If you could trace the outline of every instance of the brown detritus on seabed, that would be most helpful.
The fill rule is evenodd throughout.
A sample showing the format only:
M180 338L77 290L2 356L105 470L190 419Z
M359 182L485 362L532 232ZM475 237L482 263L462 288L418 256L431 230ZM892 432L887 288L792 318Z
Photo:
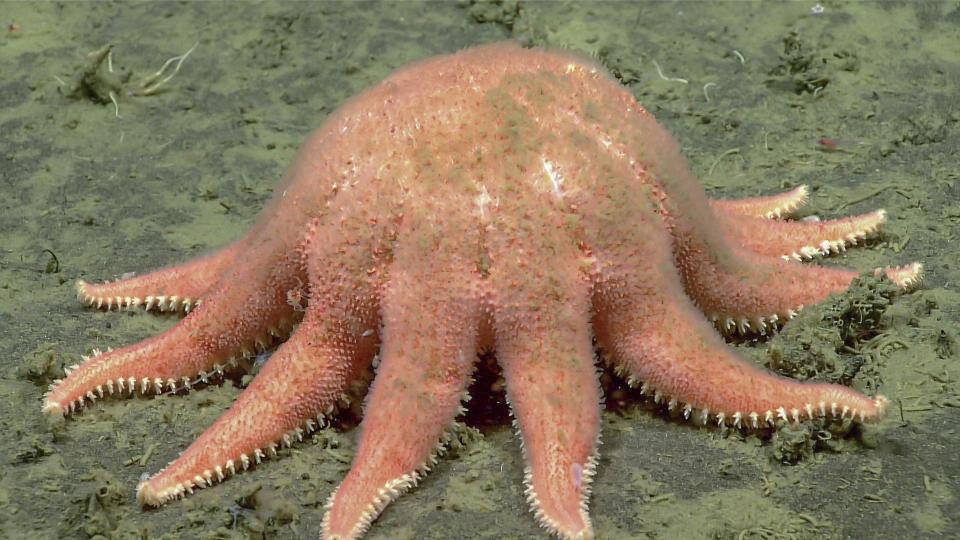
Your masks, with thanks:
M114 68L113 59L114 45L110 44L88 54L89 64L76 78L65 93L67 97L74 99L84 99L100 105L113 104L116 117L120 119L119 101L126 97L142 97L154 95L160 92L164 85L176 76L185 60L195 49L200 42L197 42L183 54L167 59L157 71L132 84L133 71L125 68ZM65 83L59 79L61 83L61 91Z
M832 296L821 304L804 308L797 317L770 341L767 350L769 367L780 374L801 380L814 379L849 385L865 365L875 371L877 356L883 337L882 315L897 292L897 287L887 279L864 275L854 281L847 292ZM869 388L875 388L879 381L875 379L869 381Z

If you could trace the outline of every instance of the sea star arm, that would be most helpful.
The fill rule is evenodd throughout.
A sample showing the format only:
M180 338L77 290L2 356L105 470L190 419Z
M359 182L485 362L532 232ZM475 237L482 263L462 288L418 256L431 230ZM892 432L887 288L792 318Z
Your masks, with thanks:
M338 402L346 398L349 384L358 380L372 358L376 336L360 337L350 330L372 326L369 320L332 320L312 305L303 320L289 340L278 349L232 407L213 424L178 457L155 475L139 484L137 488L137 499L141 504L156 506L214 484L260 461L268 455L276 455L277 445L289 446L296 440L302 440L303 434L326 426Z
M417 484L443 450L452 424L459 413L476 355L479 309L472 261L462 255L469 242L462 242L463 234L451 234L452 230L434 222L420 227L412 227L401 234L382 299L383 330L380 363L368 396L357 451L349 473L328 500L322 529L325 540L352 540L360 537L385 507L397 497ZM405 216L405 222L416 220L416 216Z
M636 156L633 168L638 184L647 185L658 204L658 213L671 234L675 265L680 271L684 287L697 306L724 330L738 329L743 332L754 330L764 331L771 324L792 317L800 307L824 300L830 293L844 291L858 274L852 271L806 266L772 257L752 253L734 244L725 228L717 225L717 217L711 210L711 204L698 185L672 137L648 115L637 113L632 124L637 132L634 136L645 143L626 148L630 152L643 148ZM902 288L912 287L919 281L922 268L917 262L905 267L880 270ZM628 220L629 216L622 216L620 221Z
M717 215L732 242L750 251L763 255L788 257L798 261L839 252L877 233L886 221L886 212L881 209L865 214L826 221L784 221L734 215Z
M43 410L52 414L66 414L82 406L85 400L93 401L116 391L121 394L173 391L185 387L189 388L197 377L205 381L211 371L218 372L241 355L249 355L256 348L264 348L272 337L288 331L293 311L285 293L302 285L299 275L300 256L296 251L282 249L283 254L266 260L272 260L271 266L250 265L227 273L217 284L207 300L172 328L160 335L130 346L98 354L73 369L64 379L54 382L46 396Z
M197 258L186 263L155 271L139 276L132 277L111 282L93 283L78 280L76 286L78 300L87 305L109 310L115 307L119 309L143 306L148 310L155 308L161 311L176 311L181 310L188 312L199 304L205 294L217 281L222 274L236 259L237 255L242 249L242 240L209 255Z
M221 480L239 468L245 469L254 461L258 464L268 453L275 454L277 443L289 446L293 439L300 439L304 433L327 425L338 403L347 400L350 386L357 383L371 363L378 342L376 298L380 273L355 272L355 267L377 268L372 255L380 245L379 230L358 226L365 218L358 215L337 223L338 227L324 227L314 221L309 227L304 250L308 259L310 301L303 320L289 339L276 351L237 402L166 468L138 486L137 497L142 504L158 505ZM358 231L356 236L335 234L342 230Z
M769 219L775 219L790 215L807 203L809 191L807 185L801 185L791 190L786 192L773 195L739 199L723 199L710 201L711 207L719 213L752 217L759 217Z
M557 238L555 226L537 226L534 219L533 228L517 231L508 240L497 233L491 241L491 257L494 262L490 277L493 300L493 321L497 355L506 382L507 398L514 416L526 464L525 479L527 500L541 526L563 539L586 539L594 537L587 509L590 486L596 463L600 424L600 393L589 328L588 282L580 269L580 255L566 237Z
M859 273L851 270L804 265L794 261L752 253L731 245L723 256L718 256L707 247L694 241L677 250L677 265L681 272L686 291L701 310L725 332L736 330L742 333L753 331L765 332L768 326L790 319L804 306L820 302L831 294L846 290ZM922 264L913 263L906 266L874 270L875 275L884 274L902 289L910 289L919 282L922 272Z
M673 242L674 259L687 293L701 310L724 331L738 330L742 333L753 331L765 332L768 326L793 317L799 308L824 300L829 294L844 291L858 274L854 271L805 265L751 252L733 242L724 227L716 227L712 212L697 214L675 204L697 204L697 193L689 191L677 180L667 187L681 195L672 198L664 214ZM885 274L902 289L911 288L919 282L922 266L916 263L902 267L875 270L876 275ZM685 180L684 171L680 170L673 177Z
M860 421L876 420L882 415L888 402L885 397L870 398L850 388L828 384L803 383L775 375L754 367L729 349L685 295L680 280L671 268L670 255L662 242L650 242L647 246L648 257L637 266L610 266L603 274L595 294L596 311L595 328L599 343L613 355L618 371L625 372L631 385L642 384L642 391L653 395L656 402L665 402L670 410L681 409L687 418L693 415L705 424L711 421L738 427L772 425L779 419L794 421L816 417L855 418Z

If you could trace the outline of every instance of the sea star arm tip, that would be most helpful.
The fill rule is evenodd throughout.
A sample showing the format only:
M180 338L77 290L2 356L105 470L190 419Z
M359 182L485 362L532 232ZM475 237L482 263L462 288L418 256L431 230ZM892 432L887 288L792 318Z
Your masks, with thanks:
M887 220L886 210L879 209L868 213L825 221L813 220L790 221L772 220L720 211L716 216L734 244L757 254L801 261L842 252L847 248L879 234Z
M765 219L777 219L788 216L808 203L809 197L809 189L807 185L801 184L792 190L774 195L754 197L739 199L727 199L711 200L710 203L714 210L725 214L764 218Z
M182 264L154 271L140 276L130 275L117 280L99 283L91 283L79 278L75 285L78 300L85 305L108 310L114 309L135 308L142 306L147 310L191 312L199 304L203 295L211 289L229 265L233 263L240 249L241 243L237 242L209 255L199 257Z
M49 397L45 397L44 402L42 406L42 413L51 416L62 416L66 415L66 411L62 404L56 401L51 400Z
M902 266L894 267L877 268L873 271L875 276L884 275L900 289L904 291L910 291L916 289L922 284L924 267L922 263L918 262L914 262Z

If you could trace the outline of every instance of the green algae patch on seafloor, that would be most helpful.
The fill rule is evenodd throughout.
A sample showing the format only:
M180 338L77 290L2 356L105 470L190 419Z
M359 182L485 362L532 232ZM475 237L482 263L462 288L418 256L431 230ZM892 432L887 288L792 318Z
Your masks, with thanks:
M875 391L880 383L877 372L877 348L895 347L903 341L894 341L889 329L881 326L882 316L899 291L892 283L885 279L862 276L854 280L847 291L831 296L817 305L805 307L771 339L767 346L769 368L783 375L800 380L813 379L850 386L858 376L858 390ZM885 329L883 336L887 341L874 341Z
M909 514L909 518L914 522L919 530L931 535L943 535L947 533L954 517L945 514L944 507L955 503L959 494L951 481L943 478L932 478L924 472L923 478L924 492L922 500Z
M956 303L960 301L960 293L947 289L920 290L900 299L890 307L884 315L884 323L890 327L898 329L900 341L881 342L880 352L888 357L881 372L885 380L885 387L891 388L889 397L895 401L889 416L901 422L917 422L932 418L938 414L960 409L960 391L955 381L960 381L960 345L958 341L958 327L952 320Z
M885 393L892 401L887 417L905 421L906 417L946 407L956 407L958 394L948 383L960 377L960 368L956 361L957 346L956 327L943 322L945 314L940 310L940 303L951 304L959 300L956 293L947 290L902 292L886 279L864 275L854 281L847 291L832 295L822 303L806 307L767 344L768 367L784 375L801 380L816 380L852 386L869 394Z
M656 510L662 527L658 529L658 535L664 538L688 538L692 539L723 538L749 539L756 538L821 538L830 535L831 522L818 519L783 506L751 489L730 489L715 491L689 501L675 501L660 505ZM713 517L705 521L702 516L705 512Z

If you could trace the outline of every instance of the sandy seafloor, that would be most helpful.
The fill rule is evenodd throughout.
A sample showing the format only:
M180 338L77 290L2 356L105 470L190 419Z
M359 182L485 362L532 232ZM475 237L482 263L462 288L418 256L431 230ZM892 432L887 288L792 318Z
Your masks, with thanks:
M831 303L874 318L852 338L830 339L832 312L813 309L772 346L793 355L793 374L831 380L841 376L860 389L889 395L895 402L886 420L858 431L819 425L777 435L725 432L674 420L649 401L628 399L603 415L601 456L590 508L598 538L947 538L960 536L958 481L960 266L956 260L960 215L960 6L955 2L824 2L818 15L812 2L513 3L122 3L0 3L0 401L0 537L28 538L317 538L325 500L350 465L358 429L325 431L252 471L157 510L144 511L133 500L136 482L177 455L236 398L244 381L238 377L187 395L103 401L65 422L49 422L39 411L48 380L95 348L117 347L146 338L174 324L176 317L86 310L74 298L73 281L111 279L188 259L236 239L250 225L303 138L343 101L411 60L511 37L532 44L568 47L598 56L678 140L707 191L718 196L768 194L806 182L814 195L803 215L832 217L884 207L891 217L883 237L820 264L865 268L921 260L927 266L924 287L887 307L845 296ZM492 421L474 413L475 427L415 490L399 499L375 522L367 539L544 538L523 500L521 450L500 409ZM114 80L120 90L119 110L92 95L66 96L92 64L87 54L112 43ZM161 93L142 97L124 95L166 60L187 50L199 43ZM771 341L737 343L758 365L769 363ZM838 140L840 152L818 150L822 136Z

